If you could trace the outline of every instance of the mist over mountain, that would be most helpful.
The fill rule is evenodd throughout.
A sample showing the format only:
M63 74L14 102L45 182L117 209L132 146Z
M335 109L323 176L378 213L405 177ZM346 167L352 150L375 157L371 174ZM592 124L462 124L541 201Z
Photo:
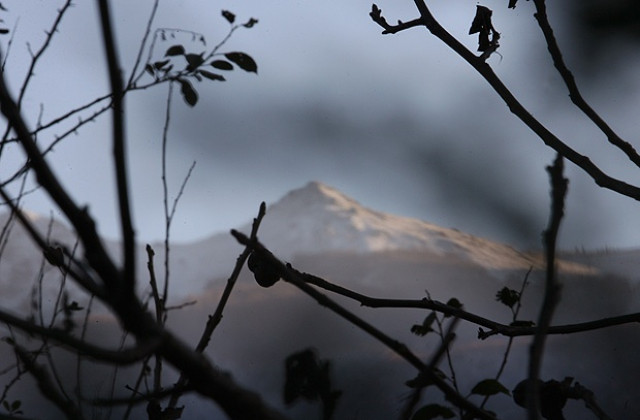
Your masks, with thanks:
M370 210L333 188L315 181L285 195L279 202L270 205L257 236L277 256L297 268L369 296L411 299L431 298L442 302L456 296L468 311L504 323L511 322L511 310L495 301L495 294L503 285L518 290L527 277L520 320L535 320L543 294L543 261L539 253L521 252L509 246L425 222ZM285 357L304 348L314 348L321 359L329 359L335 386L343 391L335 418L396 419L410 391L404 382L416 375L412 368L376 341L281 280L270 289L259 288L248 271L244 269L207 353L214 363L233 374L240 383L261 393L271 404L285 410L293 418L320 416L318 405L307 403L285 408L282 398ZM541 377L560 380L569 375L595 392L599 402L615 418L631 418L640 411L640 403L634 396L640 335L631 325L570 336L550 336ZM581 322L638 311L638 250L563 253L557 269L563 286L561 302L554 317L554 324ZM215 307L241 248L228 233L220 233L197 243L170 245L170 305L195 300L195 304L170 312L169 327L188 342L195 343ZM43 285L44 302L52 306L61 280L59 270L45 263L20 226L15 225L0 257L0 297L2 306L22 313L30 307L33 285ZM477 326L461 321L450 354L463 395L477 382L496 373L507 344L505 337L477 340ZM435 337L418 337L410 333L411 325L421 323L428 312L412 309L372 309L340 296L329 295L339 303L402 342L427 361L438 343ZM526 374L529 337L515 339L502 382L511 390ZM96 311L88 338L112 347L119 339L114 321ZM73 250L75 237L64 225L33 214L29 216L44 234L50 229L50 238ZM188 396L184 419L222 418L214 405ZM487 407L510 419L524 418L524 411L503 395L494 397ZM106 373L93 375L83 384L88 396L104 392ZM144 246L138 249L138 288L142 294L148 287ZM124 385L132 383L135 372L122 368L115 395L125 396ZM157 279L163 280L164 244L154 243ZM581 403L569 402L566 418L590 418ZM68 292L84 306L89 299L75 287ZM424 393L423 403L441 400L437 392L430 390ZM73 371L74 359L61 357L59 363ZM37 414L41 401L34 399L28 416ZM114 257L121 251L117 243L106 244ZM167 371L166 385L175 380L175 373ZM250 223L239 229L248 234Z

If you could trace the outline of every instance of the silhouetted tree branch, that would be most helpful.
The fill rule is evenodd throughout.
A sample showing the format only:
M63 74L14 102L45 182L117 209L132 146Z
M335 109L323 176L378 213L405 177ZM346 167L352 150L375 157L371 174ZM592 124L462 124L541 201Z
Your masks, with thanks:
M423 0L415 0L416 7L421 15L420 19L422 23L431 33L442 41L450 48L459 55L482 76L503 100L511 112L527 125L545 144L582 169L600 186L640 201L640 188L636 186L609 176L593 163L589 157L581 154L569 146L555 135L523 106L495 73L489 64L485 61L487 57L483 54L477 56L470 51L444 28L435 18L426 4ZM393 33L407 28L401 27L397 28L387 24L378 7L374 5L371 13L373 20L385 29L384 33Z

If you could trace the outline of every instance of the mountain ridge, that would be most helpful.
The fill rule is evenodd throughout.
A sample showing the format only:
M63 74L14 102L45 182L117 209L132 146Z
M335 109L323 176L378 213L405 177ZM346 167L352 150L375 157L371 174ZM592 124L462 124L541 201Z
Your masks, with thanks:
M512 270L540 269L544 267L542 255L522 252L510 246L468 234L455 229L444 228L424 221L371 210L338 190L320 182L313 181L291 191L269 206L258 234L259 239L281 259L289 261L297 255L314 255L326 253L357 253L404 252L421 253L434 264L448 264L454 261L471 263L486 271L497 273ZM213 281L227 278L242 247L227 233L218 233L197 242L171 245L171 279L174 298L197 293ZM4 291L16 289L17 285L11 278L36 278L38 267L33 261L40 261L42 256L20 226L16 225L12 234L22 236L16 242L16 235L10 238L0 265L0 286ZM72 250L75 240L73 233L62 223L48 221L46 217L27 213L43 234L48 230L48 224L52 223L52 242L59 241ZM573 274L593 274L598 271L588 263L559 261L559 270ZM137 247L139 288L147 286L147 256L142 243ZM157 276L160 282L165 277L160 261L164 261L164 243L151 243L156 255ZM113 241L104 241L116 261L121 257L120 244ZM43 269L52 276L59 274L46 264ZM250 232L251 224L247 223L238 229L246 233ZM6 261L10 255L13 262Z

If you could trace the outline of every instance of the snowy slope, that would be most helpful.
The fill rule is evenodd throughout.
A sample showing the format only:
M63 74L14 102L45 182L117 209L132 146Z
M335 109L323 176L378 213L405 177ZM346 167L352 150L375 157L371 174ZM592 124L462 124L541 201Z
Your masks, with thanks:
M301 188L291 191L282 199L269 208L258 237L279 255L288 258L296 254L310 254L322 252L344 251L362 253L405 250L424 251L442 256L455 255L488 269L524 269L542 266L542 258L523 253L509 246L464 233L454 229L448 229L419 220L370 210L337 190L319 182L312 182ZM564 269L588 272L588 268L575 264L565 264ZM248 224L243 230L248 231Z
M337 190L318 182L313 182L290 192L274 204L270 205L259 232L259 239L281 258L289 261L297 255L344 252L362 254L390 251L420 253L436 264L452 258L490 271L525 270L530 267L541 268L543 264L540 256L520 252L509 246L418 220L370 210ZM171 289L174 299L198 292L214 281L226 278L231 272L237 256L242 250L229 233L224 232L191 244L171 246ZM36 249L20 227L16 226L0 260L0 290L3 296L13 296L18 290L25 291L25 282L32 284L40 269L41 253ZM61 223L53 222L51 238L72 247L75 239L71 231ZM143 243L138 249L138 274L140 290L148 287L147 258ZM592 274L596 270L582 261L574 262L563 261L559 268L573 274ZM160 282L163 278L164 249L162 243L154 243L156 274ZM31 215L40 231L46 233L49 223L48 218ZM120 254L118 243L106 243L116 259ZM44 269L48 276L60 275L55 268L45 264ZM248 223L239 229L249 234L250 227Z

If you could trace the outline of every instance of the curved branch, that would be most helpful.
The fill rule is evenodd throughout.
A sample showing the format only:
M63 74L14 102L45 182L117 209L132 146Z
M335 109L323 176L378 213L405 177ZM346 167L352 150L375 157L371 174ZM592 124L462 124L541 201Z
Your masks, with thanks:
M13 315L3 310L0 310L0 321L15 327L27 333L33 334L53 340L68 349L79 352L84 356L96 360L125 365L134 363L141 360L159 345L159 340L144 342L134 347L126 349L112 350L106 349L76 338L70 335L63 330L41 326Z
M547 17L545 0L533 0L537 11L534 15L541 29L554 64L568 89L570 98L575 105L607 136L609 142L624 152L627 156L635 165L640 167L640 157L633 146L628 142L622 139L598 114L584 99L578 88L573 75L566 65Z
M534 117L515 97L486 62L482 58L475 55L470 51L440 25L433 16L423 0L414 0L424 24L431 33L442 41L466 61L482 76L503 100L511 112L527 125L545 144L582 169L601 187L605 188L634 199L640 201L640 188L608 175L592 162L589 157L581 154L563 142Z
M458 407L471 413L477 418L494 420L495 416L481 409L461 395L436 373L433 367L424 363L404 344L390 337L372 325L332 300L324 294L318 291L304 280L304 275L295 269L289 264L284 264L277 258L257 240L249 238L245 235L235 230L231 230L231 233L239 243L252 248L254 253L258 253L269 266L274 268L283 280L295 286L314 299L322 306L326 307L379 341L400 356L417 369L422 377L436 386L441 390L447 399Z
M436 311L445 315L452 316L489 329L489 331L479 330L478 338L485 339L493 335L502 335L507 337L528 336L533 335L536 330L536 326L528 326L508 325L497 322L435 300L424 298L420 300L379 298L371 297L331 283L319 277L306 273L302 273L303 279L306 282L357 301L363 306L374 308L416 308ZM550 326L547 333L551 335L578 333L632 323L640 323L640 312L625 315L600 319L594 321L572 324Z

